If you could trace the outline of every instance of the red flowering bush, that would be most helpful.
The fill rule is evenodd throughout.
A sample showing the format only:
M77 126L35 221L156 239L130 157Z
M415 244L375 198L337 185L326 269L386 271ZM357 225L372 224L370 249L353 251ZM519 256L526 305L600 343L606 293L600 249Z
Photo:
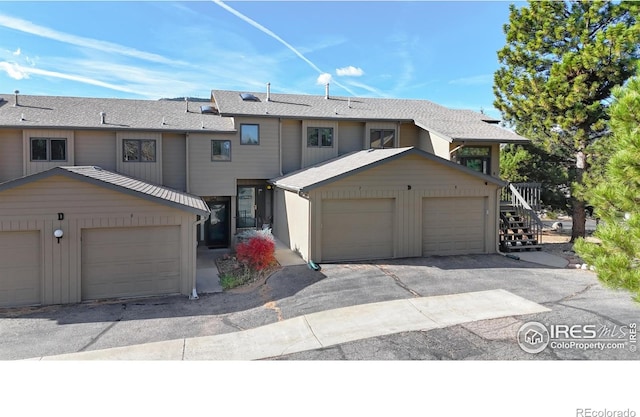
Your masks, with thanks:
M275 244L273 240L261 235L256 235L247 240L240 243L236 246L236 255L238 260L246 264L252 269L256 271L261 271L271 266L276 263L275 254Z

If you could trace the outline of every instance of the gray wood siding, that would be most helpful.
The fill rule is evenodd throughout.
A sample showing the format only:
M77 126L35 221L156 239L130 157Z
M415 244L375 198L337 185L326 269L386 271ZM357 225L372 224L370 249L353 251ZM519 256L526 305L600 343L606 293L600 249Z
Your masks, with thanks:
M279 123L277 119L255 118L235 119L239 131L240 124L250 123L259 124L260 128L260 145L240 145L239 132L232 134L190 134L188 139L189 175L189 192L202 196L236 196L236 179L270 179L279 176L280 167L279 134ZM231 161L211 161L211 143L212 139L231 140Z
M292 192L280 189L277 189L275 193L275 212L273 232L278 239L301 256L306 261L310 260L309 253L309 228L310 222L309 201Z
M400 124L400 142L399 147L419 147L420 143L420 131L423 130L413 124L405 123Z
M184 135L176 134L163 134L163 162L162 166L163 170L163 185L182 191L186 191L186 143Z
M118 132L116 135L116 171L120 173L134 177L151 183L158 184L162 184L162 169L163 153L162 136L160 133L144 132ZM156 140L156 162L133 162L123 161L123 139L131 139Z
M146 200L62 176L54 176L0 192L0 232L11 231L40 231L42 275L42 304L72 303L81 301L81 243L80 238L83 229L180 225L181 247L181 294L189 295L195 282L195 215ZM52 233L57 228L64 230L64 235L58 244ZM64 213L64 220L58 221L57 213Z
M0 131L0 183L13 179L22 177L24 173L23 142L22 132L18 130L6 130L4 131Z
M325 161L338 156L338 149L337 138L339 138L338 124L330 121L311 120L302 122L302 167L307 167L323 161ZM333 128L333 146L329 147L311 147L307 146L307 127L328 127Z
M81 166L98 166L104 169L114 171L116 170L116 136L115 132L88 131L75 131L75 164Z
M497 233L497 185L490 183L485 184L483 180L417 156L411 155L353 175L311 191L310 196L314 221L311 225L311 259L321 259L321 235L315 231L322 231L322 201L326 199L389 198L394 198L396 202L395 213L395 257L414 257L422 255L422 206L424 197L487 197L488 214L486 227L487 233L487 252L496 251Z
M282 133L282 168L283 174L295 171L301 168L302 148L302 122L297 120L283 120L281 129Z
M338 139L338 154L341 155L364 149L363 145L365 134L365 124L361 122L339 122L339 131L340 135Z
M74 152L74 131L60 130L54 130L41 129L37 130L23 130L23 147L24 175L29 175L44 171L59 166L71 166L75 165ZM62 138L66 139L66 161L31 161L31 138Z

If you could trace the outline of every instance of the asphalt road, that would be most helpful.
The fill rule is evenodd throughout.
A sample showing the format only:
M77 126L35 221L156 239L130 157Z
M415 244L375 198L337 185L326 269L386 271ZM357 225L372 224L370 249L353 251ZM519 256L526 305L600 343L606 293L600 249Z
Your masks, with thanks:
M566 359L640 359L640 354L629 349L612 349L548 348L537 354L526 353L518 345L515 336L520 326L527 321L537 321L546 325L588 325L608 333L609 340L629 330L629 323L640 323L640 304L633 302L629 293L602 288L593 272L578 270L548 268L495 255L417 258L369 263L325 264L320 272L311 271L305 266L288 267L271 276L263 286L250 290L203 295L193 302L181 296L87 303L64 306L0 310L0 360L22 359L176 339L220 334L248 329L318 311L381 301L494 289L503 289L550 308L550 312L533 315L481 321L423 332L409 332L356 341L323 349L293 354L277 359L348 359L352 360L419 359L489 359L493 360Z

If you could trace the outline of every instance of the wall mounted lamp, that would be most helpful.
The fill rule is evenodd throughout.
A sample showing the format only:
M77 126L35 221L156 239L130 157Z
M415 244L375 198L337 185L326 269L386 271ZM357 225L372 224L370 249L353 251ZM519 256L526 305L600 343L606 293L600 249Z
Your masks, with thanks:
M54 232L54 237L57 238L57 242L58 244L60 243L60 239L62 238L64 234L63 230L59 229L56 229Z

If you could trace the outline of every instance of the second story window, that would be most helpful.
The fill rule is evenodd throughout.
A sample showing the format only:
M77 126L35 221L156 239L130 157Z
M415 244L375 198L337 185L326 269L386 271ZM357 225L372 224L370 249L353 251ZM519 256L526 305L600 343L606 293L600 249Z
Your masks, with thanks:
M245 145L259 145L260 141L259 134L259 125L255 124L240 124L240 144Z
M231 161L231 140L212 140L212 152L211 161Z
M41 161L46 162L65 161L67 160L66 151L66 144L67 142L65 138L31 138L31 161Z
M321 127L307 127L307 147L333 147L333 128Z
M484 146L464 146L457 150L452 156L452 160L475 171L490 175L491 169L491 148Z
M128 162L156 162L156 140L142 139L123 139L123 161Z
M379 149L384 148L393 148L395 145L395 130L387 129L370 129L370 148L375 148Z

